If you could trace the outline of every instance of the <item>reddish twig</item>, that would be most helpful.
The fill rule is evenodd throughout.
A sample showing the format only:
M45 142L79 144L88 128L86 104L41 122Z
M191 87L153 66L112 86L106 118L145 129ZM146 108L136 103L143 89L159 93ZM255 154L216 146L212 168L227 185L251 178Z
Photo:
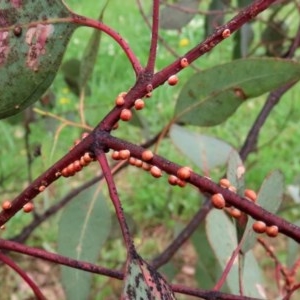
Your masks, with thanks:
M40 258L47 261L77 269L93 273L102 275L107 276L121 280L123 279L123 273L120 271L104 268L93 264L88 262L80 261L54 253L42 250L43 249L34 248L14 242L5 240L0 238L0 249L17 252L23 254L31 256L36 258Z
M104 152L101 149L97 148L95 150L96 157L103 171L103 174L107 183L108 188L110 196L111 199L115 209L116 215L120 225L125 244L127 249L130 254L134 248L133 242L130 233L126 220L118 194L111 171Z
M46 298L42 293L39 288L25 272L11 259L7 256L0 252L0 261L1 261L8 266L18 273L22 278L29 286L32 290L37 300L46 300Z
M159 23L159 12L160 0L154 0L152 6L153 4L152 21L151 40L150 49L149 53L147 67L146 65L145 71L149 74L153 74L154 72L156 58L157 48L158 37Z
M142 67L138 59L124 38L118 33L112 29L112 28L97 20L92 19L72 13L72 17L71 21L82 26L86 26L94 28L104 32L115 40L120 46L121 47L131 63L137 77L141 72L142 70Z
M253 218L257 220L263 220L268 226L275 225L278 227L280 232L292 238L296 241L300 242L300 227L290 223L283 219L269 212L261 207L231 191L223 188L209 179L203 176L201 176L191 171L191 175L186 181L198 188L202 191L212 195L220 192L229 204L239 209ZM142 159L142 153L145 149L141 147L111 136L105 131L99 130L96 134L97 138L97 142L109 148L119 150L128 149L133 157L140 159ZM149 163L158 167L162 170L169 174L177 175L177 173L181 166L155 154Z

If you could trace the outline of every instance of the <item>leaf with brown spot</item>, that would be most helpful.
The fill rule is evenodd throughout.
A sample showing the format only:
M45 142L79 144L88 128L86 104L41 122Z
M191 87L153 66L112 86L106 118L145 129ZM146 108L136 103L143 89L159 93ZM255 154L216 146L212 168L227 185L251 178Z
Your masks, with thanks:
M175 108L174 121L183 124L187 124L201 126L214 126L223 122L232 115L245 100L256 97L280 87L286 84L299 80L300 76L300 64L292 61L279 59L254 58L256 59L243 59L237 60L202 71L193 75L183 87L179 95Z
M0 1L0 87L1 91L0 102L0 119L8 117L21 111L39 99L52 82L56 74L70 37L78 25L70 23L72 20L72 14L67 8L62 1L58 0L39 1L11 0L9 1Z

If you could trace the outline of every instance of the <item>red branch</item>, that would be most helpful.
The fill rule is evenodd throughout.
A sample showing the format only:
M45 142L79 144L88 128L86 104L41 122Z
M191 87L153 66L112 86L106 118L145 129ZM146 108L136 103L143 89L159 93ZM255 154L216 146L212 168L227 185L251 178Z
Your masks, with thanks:
M19 274L23 279L30 287L38 300L46 300L46 298L42 293L39 288L24 271L11 259L7 256L0 252L0 260Z
M269 212L261 207L231 191L223 188L209 179L203 176L201 176L191 171L191 175L187 182L197 187L203 192L211 194L221 193L229 204L240 209L242 211L249 215L256 220L262 220L269 226L274 225L278 226L280 232L290 237L300 243L300 227L290 223L283 219ZM105 131L99 130L96 134L97 138L97 142L110 148L117 150L129 149L130 155L139 159L142 159L142 153L145 149L141 147L120 139L113 137ZM176 175L181 166L155 154L153 158L149 163L158 167L166 173Z

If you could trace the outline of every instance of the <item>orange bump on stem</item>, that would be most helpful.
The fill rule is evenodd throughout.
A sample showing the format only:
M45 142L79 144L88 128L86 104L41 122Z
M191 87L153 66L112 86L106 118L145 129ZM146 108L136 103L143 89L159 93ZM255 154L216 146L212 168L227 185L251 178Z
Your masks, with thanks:
M245 197L250 200L254 202L256 202L257 198L257 196L256 192L250 189L245 189L244 194Z
M142 169L146 171L149 171L151 169L151 165L145 162L143 162L142 165Z
M187 183L185 183L187 182L178 178L177 181L177 185L182 188L186 186Z
M46 188L46 186L42 185L38 188L39 192L43 192Z
M0 228L0 230L5 230L6 229L5 225L1 225Z
M77 160L72 164L74 164L74 168L75 172L77 172L81 171L83 167L80 162L81 161Z
M128 162L130 165L135 165L136 163L136 158L132 157L129 157Z
M120 156L119 151L113 151L111 156L113 160L114 159L115 160L119 160L120 158Z
M217 194L213 194L211 197L211 200L214 207L218 209L223 209L225 206L226 202L222 194L218 193Z
M120 119L123 121L128 121L132 118L132 114L131 110L127 109L123 109L120 114Z
M124 160L129 158L130 156L130 151L127 149L123 149L125 150L120 150L119 153L119 158Z
M65 168L61 171L61 175L64 177L69 177L69 173L67 167Z
M89 163L94 160L92 153L88 152L86 152L83 157L83 158L85 161L85 162Z
M10 201L9 200L5 200L2 204L2 209L5 210L9 210L11 207L12 206Z
M225 38L227 38L231 35L231 31L229 29L225 29L222 33L222 37Z
M168 84L171 86L173 86L177 84L178 83L178 79L177 75L171 75L168 79Z
M188 67L189 65L189 61L188 63L187 57L186 59L185 57L181 59L180 64L182 68Z
M235 193L237 192L237 191L236 187L235 187L231 185L228 187L229 190Z
M143 161L138 159L136 159L135 164L135 166L139 168L142 167L143 163Z
M224 188L229 188L231 185L230 181L226 178L222 178L221 180L220 178L219 185Z
M176 176L172 175L171 174L168 178L168 180L169 184L174 186L177 185L178 179Z
M183 167L179 169L178 169L177 173L177 177L182 180L186 180L190 178L191 174L191 169L188 167Z
M146 161L150 161L154 156L153 152L150 150L146 150L142 152L142 160Z
M135 99L134 106L136 110L142 110L145 106L145 102L141 99L137 99L136 101Z
M158 178L162 176L162 172L161 169L160 169L156 166L152 166L150 170L151 175L156 178Z
M230 208L228 212L229 212L229 213L232 217L237 219L241 217L242 213L239 209L233 207L231 208Z
M265 233L267 227L265 223L262 221L257 221L255 222L254 222L252 226L253 230L257 233Z
M32 202L30 202L26 203L23 207L23 211L26 213L27 213L31 212L34 208L34 206Z
M125 102L124 97L119 95L116 99L115 102L116 105L118 106L122 106Z
M270 237L276 237L278 235L279 231L278 227L274 225L270 226L269 225L266 229L266 234Z

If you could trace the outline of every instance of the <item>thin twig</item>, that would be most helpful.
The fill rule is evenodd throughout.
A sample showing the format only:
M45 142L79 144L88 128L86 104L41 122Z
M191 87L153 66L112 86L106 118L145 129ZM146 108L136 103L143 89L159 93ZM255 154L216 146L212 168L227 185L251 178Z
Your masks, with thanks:
M27 274L23 270L23 269L18 266L12 259L0 252L0 260L15 271L16 271L29 286L32 290L37 300L46 300L46 297L44 296L39 288Z

